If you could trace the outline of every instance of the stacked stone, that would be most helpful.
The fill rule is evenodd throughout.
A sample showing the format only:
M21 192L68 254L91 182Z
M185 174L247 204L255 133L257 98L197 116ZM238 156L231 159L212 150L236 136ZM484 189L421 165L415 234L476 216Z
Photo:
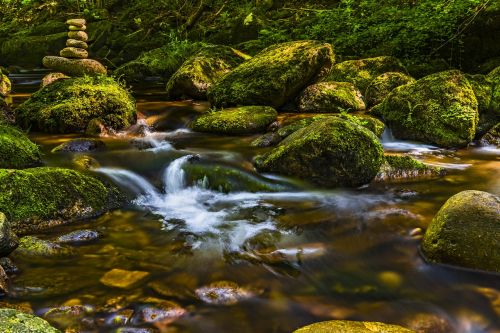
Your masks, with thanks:
M48 56L44 57L43 62L44 66L60 73L52 73L44 79L43 85L50 84L56 80L64 78L68 76L101 75L106 75L108 70L99 62L92 59L88 59L88 36L86 32L86 21L83 19L69 19L66 23L69 27L68 38L65 48L60 51L60 56Z

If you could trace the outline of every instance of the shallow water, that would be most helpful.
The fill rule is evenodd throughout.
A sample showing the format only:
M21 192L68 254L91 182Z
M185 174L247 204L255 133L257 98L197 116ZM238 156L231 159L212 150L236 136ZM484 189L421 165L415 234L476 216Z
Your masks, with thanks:
M97 229L103 236L98 241L75 247L75 255L69 258L48 258L39 260L15 259L21 271L12 280L14 293L4 302L27 303L41 316L50 307L80 303L97 309L86 316L91 323L85 331L112 332L118 327L109 320L114 304L137 310L143 298L154 297L177 302L188 311L184 316L166 325L142 325L134 320L126 326L155 328L163 332L288 332L312 322L331 319L371 320L407 325L418 313L434 314L449 321L454 332L500 332L500 292L498 275L426 264L419 255L419 240L413 233L414 228L425 228L439 208L451 195L466 189L483 190L500 195L500 150L470 147L462 150L447 150L421 144L396 141L386 132L383 141L386 151L407 152L424 161L447 168L448 174L440 179L398 184L373 184L357 189L324 190L272 175L257 175L251 166L252 157L266 149L249 147L254 137L226 137L195 133L186 130L187 123L208 107L205 103L179 102L161 102L163 96L156 87L137 93L142 123L152 127L148 130L137 129L104 138L107 150L89 154L102 166L94 172L128 190L134 200L129 207L80 224L59 227L37 236L46 239L56 239L61 234L80 229ZM282 186L282 191L271 193L232 192L227 194L206 189L203 183L190 184L181 166L194 156L217 165L232 167ZM235 281L252 295L233 305L210 305L197 298L196 289L221 280ZM107 287L99 281L104 274L114 268L149 272L150 276L139 286L126 291ZM73 167L74 154L51 154L50 149L75 136L35 134L31 137L43 147L45 164L52 166ZM14 102L21 102L33 86L17 86ZM140 150L130 143L135 134L151 148ZM62 329L73 326L73 322L58 323ZM161 294L157 285L170 290Z

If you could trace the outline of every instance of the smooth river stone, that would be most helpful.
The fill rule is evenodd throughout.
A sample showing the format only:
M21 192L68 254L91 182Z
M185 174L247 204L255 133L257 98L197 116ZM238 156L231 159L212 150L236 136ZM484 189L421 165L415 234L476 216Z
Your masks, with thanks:
M68 36L70 39L74 39L85 42L88 41L88 34L83 31L70 31L68 32Z
M43 65L47 68L60 72L70 76L98 75L107 75L107 69L99 62L95 60L91 59L68 59L63 57L53 56L47 56L43 58Z
M66 21L66 24L71 26L84 27L86 24L86 20L84 19L70 19Z
M77 26L71 25L67 28L71 31L84 31L86 30L86 26L79 27Z
M109 287L113 287L117 288L126 289L130 288L139 283L150 275L150 273L142 271L129 271L121 269L113 269L104 274L104 275L100 280L101 283Z
M66 46L68 47L72 47L84 49L88 49L88 45L86 42L74 39L68 39L66 42Z
M67 47L60 51L60 56L68 58L75 58L84 59L88 58L88 53L86 50L72 47Z
M45 76L42 80L41 85L41 87L44 87L53 83L57 81L70 78L70 77L64 74L65 73L50 73Z

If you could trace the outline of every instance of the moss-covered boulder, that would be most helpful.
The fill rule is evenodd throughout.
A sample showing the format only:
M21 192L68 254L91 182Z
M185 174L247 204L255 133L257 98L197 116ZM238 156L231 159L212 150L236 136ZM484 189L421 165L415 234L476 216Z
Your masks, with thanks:
M415 82L415 79L403 73L397 72L389 72L378 76L373 80L371 82L366 89L365 96L367 105L372 106L378 104L394 89L398 87L406 84Z
M481 145L495 145L499 147L500 147L500 122L499 122L489 130L486 134L481 137L480 142Z
M478 74L474 75L470 75L466 74L466 77L471 85L478 102L479 120L476 129L476 137L480 137L483 135L500 120L500 110L495 110L493 106L493 92L495 84L486 77L486 76Z
M486 192L469 190L461 192L453 196L443 205L430 224L425 234L421 248L424 255L429 262L454 265L469 268L489 271L500 272L500 215L500 197Z
M302 92L298 98L298 108L300 112L325 113L334 113L360 111L364 110L366 107L361 93L352 83L344 82L333 82L322 82L314 84L308 87Z
M11 254L15 257L33 258L50 257L62 257L71 255L73 253L71 249L50 241L41 239L37 237L33 236L25 236L19 239L19 247Z
M11 83L8 77L0 71L0 97L5 97L9 95L11 91Z
M242 54L231 48L226 46L216 45L211 45L205 47L187 60L180 67L169 80L166 87L169 98L177 99L178 98L191 98L199 100L203 100L207 98L207 90L224 75L229 72L243 61Z
M21 127L33 130L54 133L67 133L84 132L91 121L98 120L108 128L118 130L128 127L136 122L136 112L135 101L129 92L113 79L108 77L101 76L99 77L84 77L62 80L45 87L35 93L15 110L17 122Z
M437 178L445 174L445 170L439 167L427 165L409 156L399 155L385 155L385 162L374 180L376 182L405 182L427 180Z
M4 99L0 96L0 124L12 124L15 122L15 118L14 113L10 107Z
M122 198L116 188L108 186L96 178L68 169L44 167L21 170L0 169L0 211L4 212L11 222L14 231L24 233L30 231L42 230L51 226L68 223L78 220L95 217L119 206Z
M274 172L303 179L319 185L328 187L337 186L358 186L370 182L377 174L384 160L383 149L377 137L369 130L354 122L336 117L314 122L290 135L275 148L269 152L256 158L255 164L260 171Z
M189 57L204 45L200 43L181 42L183 43L168 44L160 48L153 49L142 54L134 60L126 63L119 67L113 72L113 76L124 79L128 82L138 81L147 77L152 77L157 76L162 78L166 81L172 76Z
M9 222L4 213L0 212L0 258L8 255L18 247L19 241L15 233L12 231L10 222Z
M415 333L415 331L395 325L386 324L378 322L364 322L341 320L335 320L333 321L319 322L296 330L294 333Z
M38 146L29 140L29 138L22 132L14 127L7 125L0 125L0 168L19 169L27 168L41 165L41 154Z
M54 328L46 321L41 318L13 309L5 309L0 309L0 331L7 333L60 333L60 331Z
M297 96L299 92L312 83L328 74L334 61L333 49L330 44L307 40L279 44L268 47L249 60L245 62L223 77L209 90L208 95L210 101L214 106L249 105L267 105L278 108Z
M191 186L197 186L225 193L245 191L246 192L275 192L287 189L284 185L264 178L256 173L251 173L232 166L217 164L192 158L189 162L183 165L183 170L185 171L187 184Z
M356 60L350 60L339 63L334 66L325 81L351 82L359 89L364 92L373 79L382 74L388 72L396 72L407 73L407 70L397 58L390 56L382 56L378 57Z
M101 140L90 138L76 138L78 139L73 139L65 142L59 145L52 149L51 153L79 153L100 150L104 149L106 147L105 143Z
M238 107L212 111L200 116L191 123L191 128L196 131L223 134L230 134L237 135L264 132L269 125L277 119L277 111L271 107L263 106L246 106L242 107Z
M461 147L465 146L474 139L479 116L478 111L478 103L471 85L465 76L459 71L453 70L429 75L413 83L401 86L393 90L379 106L377 112L381 113L396 138L416 140L445 147Z

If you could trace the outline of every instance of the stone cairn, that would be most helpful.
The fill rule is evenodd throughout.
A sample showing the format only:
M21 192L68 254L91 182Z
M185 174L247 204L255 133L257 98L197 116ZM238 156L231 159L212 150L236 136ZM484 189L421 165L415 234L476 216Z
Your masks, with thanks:
M69 19L66 23L69 27L68 38L65 48L60 51L60 56L47 56L43 58L43 65L48 68L58 72L48 74L43 80L42 85L44 86L57 80L74 76L97 75L106 75L108 70L99 62L92 59L88 59L88 36L86 32L86 21L83 19Z

